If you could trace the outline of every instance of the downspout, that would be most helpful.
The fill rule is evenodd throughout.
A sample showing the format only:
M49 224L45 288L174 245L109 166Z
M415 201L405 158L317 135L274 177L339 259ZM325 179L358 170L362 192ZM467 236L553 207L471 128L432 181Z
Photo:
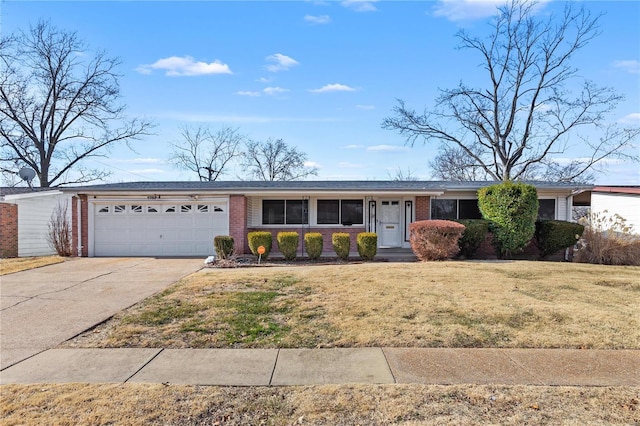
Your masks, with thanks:
M77 249L78 257L82 257L82 199L76 196L78 201L76 206L77 212L76 211L77 219Z
M585 189L576 189L571 191L571 193L565 197L566 201L566 210L565 214L569 222L573 222L572 208L573 206L573 197L589 190ZM569 252L570 248L566 248L564 255L564 260L569 262Z

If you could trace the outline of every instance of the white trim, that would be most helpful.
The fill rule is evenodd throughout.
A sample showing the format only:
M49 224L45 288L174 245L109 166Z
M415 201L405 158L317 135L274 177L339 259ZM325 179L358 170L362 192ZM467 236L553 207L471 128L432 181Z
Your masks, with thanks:
M44 196L60 195L64 193L59 190L48 190L50 191L45 191L29 192L17 194L8 194L3 196L5 202L12 200L17 200L30 198Z

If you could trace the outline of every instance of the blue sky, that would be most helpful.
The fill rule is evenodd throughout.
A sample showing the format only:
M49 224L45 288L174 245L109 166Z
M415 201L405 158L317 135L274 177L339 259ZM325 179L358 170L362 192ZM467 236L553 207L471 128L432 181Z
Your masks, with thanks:
M496 2L462 1L261 1L135 2L53 1L39 2L1 1L2 34L7 34L43 19L61 28L77 31L92 49L103 49L120 59L122 99L130 116L144 116L156 122L155 134L133 143L135 153L123 146L114 149L95 166L113 169L112 182L147 180L191 180L197 177L175 169L168 161L171 141L179 141L179 126L206 124L215 130L225 125L237 127L255 141L278 137L308 154L308 160L319 167L318 179L386 179L398 168L424 179L431 178L427 163L438 151L435 144L406 147L402 136L379 127L399 98L419 110L432 107L439 88L454 88L460 80L472 85L483 80L479 57L470 51L457 50L454 34L462 27L479 36L487 31L488 17L494 13ZM578 53L574 63L581 75L621 92L627 97L609 117L609 121L640 126L640 2L632 1L585 2L594 15L601 13L601 35ZM640 184L640 165L612 162L607 173L599 176L596 184ZM539 13L551 13L562 9L562 2L546 1ZM235 179L243 173L237 166L222 178ZM564 156L580 155L578 147Z

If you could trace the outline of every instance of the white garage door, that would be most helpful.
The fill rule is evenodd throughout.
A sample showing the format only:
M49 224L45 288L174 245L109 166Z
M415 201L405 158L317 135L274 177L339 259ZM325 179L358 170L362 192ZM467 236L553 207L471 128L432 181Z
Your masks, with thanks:
M94 256L205 256L214 254L213 240L215 235L228 235L228 206L226 202L195 203L122 203L96 204L94 211Z

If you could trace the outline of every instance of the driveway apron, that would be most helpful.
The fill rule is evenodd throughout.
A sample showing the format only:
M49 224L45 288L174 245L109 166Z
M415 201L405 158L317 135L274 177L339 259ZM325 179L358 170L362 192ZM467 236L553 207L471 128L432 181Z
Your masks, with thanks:
M43 351L49 349L106 320L116 313L164 289L181 278L202 268L202 259L150 258L75 258L62 263L0 277L0 369L3 369Z

